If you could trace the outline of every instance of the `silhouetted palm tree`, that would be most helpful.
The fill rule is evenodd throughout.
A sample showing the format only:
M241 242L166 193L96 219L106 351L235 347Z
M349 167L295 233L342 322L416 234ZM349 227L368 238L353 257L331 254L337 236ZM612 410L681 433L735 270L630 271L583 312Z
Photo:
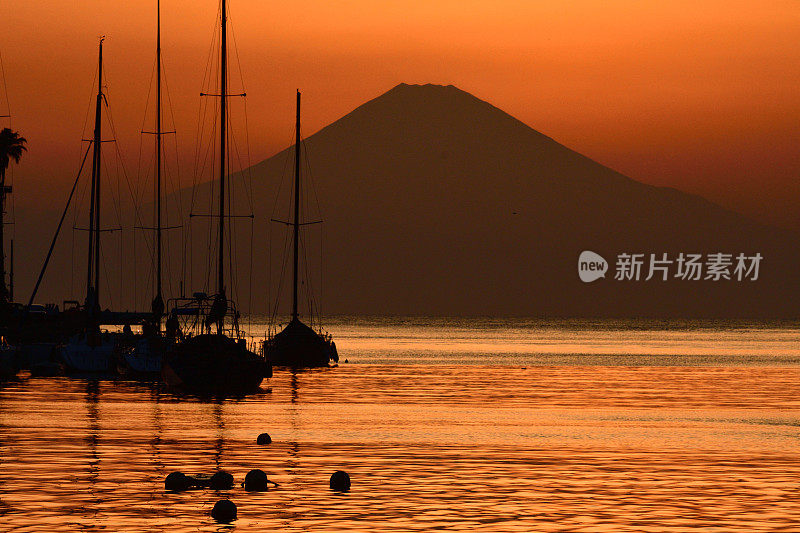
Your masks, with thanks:
M11 161L18 163L23 153L27 151L25 138L20 136L18 132L14 131L9 128L3 128L0 132L0 302L7 302L9 297L8 289L6 285L5 272L4 234L3 217L5 210L5 199L7 194L11 192L11 188L6 186L5 181L6 171Z

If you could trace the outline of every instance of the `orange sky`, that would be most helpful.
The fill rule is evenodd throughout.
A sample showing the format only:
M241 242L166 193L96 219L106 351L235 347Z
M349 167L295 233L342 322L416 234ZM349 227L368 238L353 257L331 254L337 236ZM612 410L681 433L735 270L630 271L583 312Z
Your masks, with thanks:
M288 145L292 137L294 88L304 91L304 129L307 135L401 82L453 84L488 101L562 143L638 180L695 192L759 219L800 229L800 4L796 1L578 1L446 0L412 1L376 0L268 2L261 0L230 0L231 16L247 91L252 161L259 160ZM98 37L104 33L109 100L129 174L135 175L141 125L154 60L155 2L115 2L50 0L5 6L0 43L14 125L29 141L29 152L15 173L15 203L56 210L62 206L78 164L79 142L91 96ZM181 2L163 0L163 52L182 161L192 161L200 88L218 6L216 0Z

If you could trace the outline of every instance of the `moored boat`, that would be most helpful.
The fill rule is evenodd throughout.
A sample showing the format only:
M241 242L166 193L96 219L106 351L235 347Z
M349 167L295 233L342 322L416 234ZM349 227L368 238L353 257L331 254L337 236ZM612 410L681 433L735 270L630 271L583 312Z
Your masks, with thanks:
M153 276L155 283L155 294L151 304L151 314L144 322L141 334L129 337L126 343L118 349L118 369L122 375L152 377L160 374L164 355L174 346L175 338L165 334L161 327L165 309L163 290L163 233L165 229L163 223L163 166L162 162L163 150L163 136L171 132L163 132L162 123L163 113L162 104L161 13L159 0L157 1L156 64L156 100L155 131L147 132L155 137L155 186L154 190L155 228L142 228L154 231L155 261Z
M338 362L338 355L335 343L329 335L315 331L298 319L293 319L283 330L267 339L264 343L264 350L267 360L274 366L292 367L297 368L326 367L332 362Z
M169 320L184 320L183 324L175 324L178 339L173 349L165 355L162 365L162 378L171 389L192 394L221 396L246 394L257 391L261 382L273 374L269 363L248 348L246 339L239 327L239 314L234 301L226 296L225 265L229 260L225 229L226 219L230 216L226 212L227 145L229 120L226 100L231 96L228 91L227 59L227 11L226 0L221 0L220 19L219 94L204 94L219 99L219 125L218 210L215 216L217 235L216 293L210 296L203 292L195 293L194 297L174 300Z
M272 377L271 369L265 360L248 349L245 339L236 339L224 334L208 333L191 337L177 345L166 357L163 366L162 377L169 387L175 390L201 395L242 395L256 392L264 378Z
M301 196L300 171L301 151L300 112L301 93L297 90L295 148L294 191L294 219L292 223L284 223L293 227L293 272L292 311L291 320L283 330L267 338L263 343L263 351L267 360L274 366L301 368L326 367L339 361L336 346L330 334L316 330L300 321L298 307L298 277L300 228L303 224L300 217Z
M106 332L93 332L87 335L77 335L71 339L61 349L60 357L68 372L87 373L104 373L113 372L115 368L114 350L117 342L117 335Z

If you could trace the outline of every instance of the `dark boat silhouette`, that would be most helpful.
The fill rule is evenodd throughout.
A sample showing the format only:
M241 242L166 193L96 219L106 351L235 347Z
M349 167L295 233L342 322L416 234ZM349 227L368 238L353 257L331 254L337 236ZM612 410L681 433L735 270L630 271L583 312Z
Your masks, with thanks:
M271 369L264 359L247 349L245 339L239 339L223 334L208 333L191 337L180 343L167 355L162 365L162 377L171 389L189 393L210 396L247 394L257 391L264 378L272 377Z
M226 297L224 267L226 259L225 233L226 205L225 201L226 183L227 98L229 97L227 83L227 17L226 0L221 0L220 21L221 26L220 75L220 92L218 96L220 100L220 149L218 225L217 293L211 296L196 292L193 298L182 298L175 300L166 325L167 335L174 335L177 341L173 349L165 355L162 365L161 374L164 381L173 390L202 395L239 395L257 391L261 382L272 375L271 365L261 356L256 354L248 348L246 339L239 328L239 313L234 302ZM184 322L180 328L181 318Z
M284 329L264 342L264 350L267 360L274 366L281 366L297 368L326 367L330 365L331 361L338 362L338 356L335 344L330 336L316 331L297 318L293 318Z
M61 358L68 371L79 372L111 372L114 368L114 351L117 335L101 331L100 326L104 323L100 303L101 234L104 230L101 225L101 196L102 114L103 104L107 104L106 96L103 91L103 37L99 42L98 63L98 92L96 98L94 132L91 149L93 153L91 179L88 233L89 237L88 249L87 290L84 309L85 325L84 329L70 338L62 348Z
M335 344L329 334L314 330L299 319L298 308L298 294L299 230L301 225L300 218L300 151L302 145L300 131L300 107L301 95L298 90L297 95L294 182L294 219L291 224L293 228L293 289L292 318L288 325L280 332L264 340L263 349L266 359L274 366L279 366L296 368L327 367L332 362L338 362L338 356Z
M153 275L155 283L155 292L151 305L151 315L144 320L141 335L127 335L120 344L117 351L117 368L120 374L150 378L160 374L164 355L174 347L175 335L166 335L162 328L162 320L165 314L165 303L163 293L163 263L162 242L163 233L166 229L162 221L164 210L162 206L164 184L162 177L163 136L175 132L165 132L162 126L163 112L161 30L160 0L157 3L156 62L155 76L156 80L156 103L155 132L142 132L155 136L156 157L154 201L155 213L155 227L143 229L154 231L155 251L155 262Z

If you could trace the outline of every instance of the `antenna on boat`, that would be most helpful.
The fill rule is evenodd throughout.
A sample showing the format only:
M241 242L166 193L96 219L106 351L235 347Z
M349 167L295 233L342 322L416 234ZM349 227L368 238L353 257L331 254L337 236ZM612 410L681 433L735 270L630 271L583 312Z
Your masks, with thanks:
M294 218L293 227L294 237L293 260L293 292L292 321L298 320L298 249L300 218L299 219L300 201L300 152L301 148L300 129L300 112L301 94L298 88L297 93L296 115L295 152L294 207Z

